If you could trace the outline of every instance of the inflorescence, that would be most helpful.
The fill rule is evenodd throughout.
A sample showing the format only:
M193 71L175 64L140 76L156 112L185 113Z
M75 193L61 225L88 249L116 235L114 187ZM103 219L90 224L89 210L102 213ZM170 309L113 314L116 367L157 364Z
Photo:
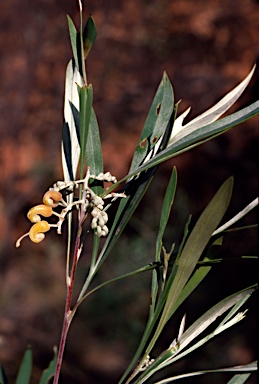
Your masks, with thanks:
M19 247L23 238L28 236L32 242L37 243L41 242L45 237L45 232L49 231L51 227L57 228L57 234L61 234L61 227L68 213L72 211L75 207L81 213L83 208L84 219L90 213L92 217L91 220L91 227L95 232L98 237L106 236L109 231L107 226L108 216L104 206L104 202L103 198L96 194L89 186L89 179L105 182L117 183L117 181L115 177L109 173L111 172L101 173L96 176L90 174L90 169L88 168L84 179L69 182L59 181L52 186L43 196L43 204L37 205L30 209L27 215L28 218L33 224L28 233L25 234L18 239L16 243L16 247ZM49 224L46 220L42 220L41 216L45 218L53 216L52 215L58 216L58 220L56 224ZM104 197L104 199L122 197L126 197L124 193L110 193ZM81 198L79 199L74 197L74 191L80 187L81 189ZM53 209L57 207L62 207L61 212L57 212ZM63 194L68 197L65 201Z

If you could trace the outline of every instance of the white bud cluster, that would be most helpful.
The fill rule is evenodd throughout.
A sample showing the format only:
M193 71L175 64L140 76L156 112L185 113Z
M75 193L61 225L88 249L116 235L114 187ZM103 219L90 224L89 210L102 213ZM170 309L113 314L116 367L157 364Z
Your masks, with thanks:
M53 186L53 188L48 188L51 190L59 190L66 187L66 183L63 181L57 181Z
M110 171L105 173L101 173L96 176L95 177L96 180L99 180L109 182L116 183L117 181L116 177L111 175Z
M91 205L94 207L98 208L99 210L103 210L104 203L103 199L99 196L93 193L95 192L91 191L92 192L91 201Z
M105 236L108 234L108 226L107 228L106 224L108 220L108 216L106 212L102 210L103 206L100 204L97 205L99 206L95 206L91 212L91 214L93 217L91 224L91 228L94 229L96 229L96 234L98 237Z
M59 205L65 207L59 215L60 220L57 224L58 229L57 232L61 234L61 226L67 213L74 207L79 209L80 205L84 206L85 211L90 212L92 216L91 227L95 232L98 237L106 236L109 231L106 225L108 221L108 216L104 208L104 200L100 196L96 195L94 191L89 187L89 180L92 179L107 182L113 183L117 183L116 177L109 172L103 173L99 173L98 175L94 175L90 173L90 168L88 167L85 178L83 179L72 181L57 181L50 190L58 191L59 192L63 190L70 192L82 185L83 189L85 193L83 198L81 200L75 199L72 202L68 201L62 200ZM103 198L105 199L110 198L114 199L120 197L126 197L125 193L110 193Z

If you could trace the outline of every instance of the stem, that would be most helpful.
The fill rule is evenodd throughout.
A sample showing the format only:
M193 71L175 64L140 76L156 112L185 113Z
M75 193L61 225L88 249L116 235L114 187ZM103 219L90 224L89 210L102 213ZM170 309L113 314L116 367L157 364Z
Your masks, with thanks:
M66 343L67 336L70 324L76 311L77 307L71 308L72 296L73 292L73 288L75 280L75 276L77 265L80 255L82 249L80 248L81 240L82 228L85 217L85 209L82 203L80 212L78 225L78 229L74 251L73 260L71 268L70 275L69 276L68 269L68 263L67 266L66 277L67 289L65 309L62 331L60 341L56 367L53 384L58 384L63 358L64 351ZM86 196L86 189L83 190L82 198L85 200ZM89 176L88 178L89 170L86 175L85 182L87 184Z
M58 384L60 373L63 357L64 350L66 342L67 335L70 323L70 322L68 319L67 313L65 313L63 324L62 332L59 346L59 350L58 355L57 362L54 379L53 384Z
M75 274L78 260L81 232L81 225L80 225L76 240L76 244L75 245L73 261L71 269L70 279L67 279L67 291L65 309L63 324L58 353L57 362L54 379L53 384L58 384L63 357L68 332L73 316L76 312L71 310L71 305L72 299L73 289L75 278ZM70 316L72 311L74 313Z

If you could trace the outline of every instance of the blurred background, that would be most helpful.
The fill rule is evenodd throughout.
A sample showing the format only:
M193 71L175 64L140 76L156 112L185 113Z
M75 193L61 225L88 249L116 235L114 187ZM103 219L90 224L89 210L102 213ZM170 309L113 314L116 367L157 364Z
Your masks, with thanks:
M60 145L63 120L63 100L65 67L71 56L66 13L78 24L77 0L9 0L0 4L0 206L0 361L5 367L10 383L14 383L19 363L28 344L32 346L34 358L33 384L38 382L41 370L45 368L52 357L52 347L58 344L62 324L65 295L65 238L50 232L43 243L36 245L26 240L18 251L14 246L16 239L30 228L25 214L34 205L40 203L43 194L55 181L62 179ZM127 0L87 0L84 7L85 19L91 13L96 23L98 36L87 62L88 81L94 85L94 106L99 122L106 170L119 178L125 175L157 87L165 69L173 85L176 101L180 100L179 113L192 105L191 119L211 106L245 77L258 58L259 4L254 0ZM256 117L212 141L174 159L159 167L156 177L133 219L97 278L97 283L139 267L154 260L154 247L163 195L172 167L176 165L178 172L178 190L165 241L167 248L174 242L179 243L188 214L192 213L194 222L222 183L232 174L235 179L233 198L226 219L235 214L256 197L258 189L258 118ZM116 383L132 357L141 336L149 308L150 274L114 284L94 295L80 308L70 331L62 372L61 383L79 384ZM255 297L248 302L250 308L245 320L195 353L189 360L182 361L169 369L168 373L205 369L248 363L257 357L258 327ZM176 314L163 336L157 349L157 353L167 347L175 337L183 314L187 311L187 326L208 308L224 297L255 282L257 278L258 264L252 261L227 261L217 266L205 282ZM219 256L230 259L243 255L254 255L257 251L257 233L255 229L227 236ZM232 113L258 99L258 68L248 89L231 110ZM194 383L224 383L230 376L215 375L190 381ZM89 257L87 250L80 263L78 284L84 279ZM241 224L256 223L256 212L251 212ZM256 383L255 376L248 383Z

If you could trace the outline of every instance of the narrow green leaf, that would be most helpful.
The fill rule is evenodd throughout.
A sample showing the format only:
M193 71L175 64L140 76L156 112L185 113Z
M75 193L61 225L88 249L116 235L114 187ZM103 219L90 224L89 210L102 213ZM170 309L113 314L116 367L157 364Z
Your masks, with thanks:
M230 307L235 307L235 311L236 312L232 311L232 317L235 314L240 306L239 303L243 303L248 300L251 295L255 290L251 288L236 293L222 300L211 308L205 313L188 328L184 333L181 339L180 346L180 350L182 350L203 332L220 316L227 311ZM207 336L202 340L197 343L197 345L193 346L187 351L184 352L176 358L178 359L202 345L208 340L220 333L219 326L211 334ZM228 313L225 318L229 319ZM222 323L226 320L224 319Z
M154 270L152 274L151 291L151 302L149 314L149 322L151 322L155 314L155 310L157 297L159 289L159 279L160 273L156 270Z
M18 374L16 379L15 384L29 384L31 375L32 367L32 355L31 348L28 347L25 353L20 366L19 369Z
M184 136L179 139L175 140L173 144L168 145L168 149L172 147L177 147L180 149L188 146L192 144L197 141L202 140L215 134L222 133L231 128L242 123L243 122L259 113L259 100L247 107L221 119L209 124L203 126L195 130L185 134Z
M136 174L161 163L183 152L183 150L188 150L200 144L202 140L224 133L227 130L242 123L247 120L259 113L259 101L254 103L237 112L219 120L215 122L200 128L184 137L180 140L176 142L169 146L154 157L140 166L136 169L130 171L128 175L124 178L119 181L122 182L127 179L132 177Z
M85 86L87 83L86 72L84 55L84 51L83 34L83 24L82 5L80 0L79 4L80 18L80 24L78 38L78 51L79 67L79 71L81 75L84 80Z
M131 166L131 169L137 168L139 164L144 161L147 155L151 156L155 153L159 152L165 148L168 142L174 122L176 109L174 108L173 91L171 85L165 74L161 82L152 105L142 133L141 138L134 154ZM111 229L105 243L99 256L98 264L96 272L104 261L115 244L139 203L150 183L157 168L153 168L147 172L139 174L136 178L128 180L124 190L127 197L121 200ZM141 354L145 345L146 340L149 336L149 328L147 328L147 332L145 332L141 341L138 349L131 363L118 383L122 383L124 379ZM165 121L157 123L159 114L165 102L168 107L169 103L171 113L165 126ZM152 136L154 130L159 137L161 131L162 126L164 130L158 139ZM162 97L164 88L165 90L166 97ZM149 142L151 137L153 137L153 143ZM155 288L153 286L153 293ZM151 145L152 147L150 152Z
M182 271L185 266L185 260L187 257L187 250L190 249L190 244L196 241L199 236L203 237L203 230L205 237L206 232L204 228L202 228L202 223L207 226L206 219L210 220L210 217L215 215L209 225L210 229L210 236L207 232L207 239L204 238L204 249L213 231L220 221L228 205L232 191L233 179L231 178L224 183L207 207L201 216L187 241L185 241L188 233L188 222L185 228L184 236L181 247L183 247L182 253L180 247L180 256L177 257L171 274L169 280L156 308L156 309L147 325L138 349L126 372L127 374L139 358L151 334L163 308L165 301L167 304L167 308L165 304L164 310L154 335L146 349L145 356L149 354L162 331L167 321L171 316L181 301L180 297L182 293L180 286L184 287L200 257L202 252L202 248L200 243L199 255L194 253L199 250L197 246L193 249L188 260L187 270L184 276L182 276ZM200 274L199 278L202 279L202 275L209 271L205 269ZM221 205L221 209L217 213L213 212ZM174 297L174 288L177 289L178 294ZM166 320L162 317L165 313L169 316ZM189 286L183 294L187 294L188 290L191 286ZM177 286L176 282L172 288L174 281L181 283ZM120 382L126 377L126 373L122 378ZM168 306L172 303L172 309ZM180 260L183 254L184 258ZM216 216L218 220L214 220ZM166 312L169 308L170 312ZM223 207L225 204L225 210Z
M231 310L229 312L217 327L216 331L219 330L226 325L226 323L230 321L241 307L247 300L250 296L251 295L246 295L248 296L244 296L242 299L238 300Z
M162 245L162 240L168 220L170 215L171 209L174 199L176 189L177 181L177 172L175 167L174 167L167 187L163 203L160 221L159 229L156 241L156 261L158 262L160 261L160 257ZM155 308L157 295L159 288L158 277L158 273L155 269L152 276L151 291L151 297L150 316L153 317L155 313Z
M97 33L95 23L91 15L88 19L83 32L83 41L84 53L84 57L85 59L88 55L91 49L96 37Z
M78 86L82 87L84 83L82 78L77 68L71 59L67 66L65 84L64 111L64 124L62 136L62 162L64 177L64 181L75 180L78 166L80 153L79 136L79 101Z
M130 277L134 276L141 273L153 270L155 268L155 264L154 266L152 263L140 268L137 268L139 269L127 273L116 277L106 281L105 282L98 285L96 287L89 291L84 295L81 295L81 293L77 302L77 306L79 306L82 302L84 300L89 296L98 290L114 282Z
M181 379L186 378L202 375L212 373L236 372L247 372L256 371L257 367L256 362L253 363L245 365L237 366L225 368L221 368L213 370L206 370L187 373L164 379L157 382L154 384L167 384ZM246 374L241 374L239 375L235 375L227 384L241 384L245 382L246 381L235 382L237 381L230 381L235 377L248 375ZM249 373L248 373L249 376L251 374Z
M165 230L170 214L175 194L177 182L177 174L176 169L174 166L171 176L166 192L163 203L160 221L160 224L157 238L156 243L156 260L159 261L160 259L161 250L162 244L162 240Z
M183 289L190 277L213 232L222 219L228 207L232 193L233 183L233 178L229 178L221 187L213 198L200 217L193 230L188 238L179 258L175 264L166 286L164 294L167 296L164 308L158 325L155 333L147 349L147 353L149 353L164 327L176 309L175 305Z
M94 110L92 107L91 111L89 131L88 133L86 145L86 160L87 164L90 168L91 174L97 175L103 172L103 160L101 143L99 129L98 124ZM99 185L95 191L99 196L103 191L103 187ZM97 187L93 187L93 189L95 188Z
M163 296L160 298L158 303L155 309L155 303L151 303L150 313L149 314L149 318L144 332L140 342L137 350L130 364L121 379L119 383L119 384L123 383L123 381L127 375L136 363L140 357L146 345L148 340L149 340L161 312L163 308L167 295L164 291ZM188 227L190 218L186 224L183 238L182 242L182 246L185 242L186 238L188 234ZM155 290L157 290L157 284L153 283L152 290L153 290L152 295L153 300L155 296Z
M48 367L44 370L41 376L39 384L48 384L50 379L54 376L56 367L57 359L57 349L58 348L54 347L54 356Z
M229 380L227 384L241 384L245 383L250 376L252 374L248 373L246 374L240 374L234 375L232 379Z
M170 120L174 110L174 100L173 89L171 84L165 72L159 85L153 101L148 115L143 128L142 133L134 154L130 169L132 171L139 167L149 153L153 155L152 151L159 142L159 140L166 130L169 120Z
M229 178L221 187L213 198L200 217L193 230L188 238L179 258L177 274L170 289L170 291L162 318L166 321L171 317L170 313L174 305L176 299L181 292L193 271L213 232L222 219L229 205L231 197L233 185L233 178Z
M128 181L122 191L125 193L127 197L122 199L119 206L111 229L99 257L99 265L101 265L117 241L122 232L142 198L151 182L157 168L155 167L148 171L140 174L136 177ZM158 152L162 150L166 147L172 128L175 115L175 109L170 109L172 113L168 119L164 132L160 140L159 145L156 149ZM136 166L137 162L143 160L142 154L134 158L132 163L132 167ZM171 91L170 96L171 103L173 106L173 94ZM153 121L153 129L155 129L156 121ZM168 101L163 99L162 103L166 102L166 105ZM138 148L137 148L134 157L138 151Z
M254 208L258 205L259 201L259 198L256 198L242 210L226 223L219 228L215 231L214 231L213 235L215 235L226 230L227 229L235 223L242 218Z
M183 303L198 286L208 274L212 267L211 265L203 265L199 267L198 268L191 277L190 279L184 287L179 296L175 304L175 310ZM206 262L211 262L214 258L216 253L214 249L220 247L222 242L221 238L216 240L207 256L201 261Z
M131 180L123 191L127 196L121 200L114 219L113 224L109 232L108 236L100 254L99 258L103 262L117 241L141 200L149 186L153 178L155 170L151 169L151 170L142 175L140 175L138 179Z
M207 125L219 119L236 101L241 95L244 91L251 79L255 70L255 64L252 69L245 79L220 100L220 101L200 115L195 118L188 123L184 125L182 124L184 119L190 111L190 108L177 118L170 138L169 143L170 144L203 126Z
M90 85L88 86L80 87L78 88L79 94L80 110L79 108L80 114L80 176L78 177L82 178L84 177L86 160L87 142L88 135L89 131L90 121L92 108L93 94L92 86Z
M148 129L152 128L152 132L150 138L150 147L151 151L154 147L158 147L159 140L165 132L169 121L175 109L173 89L169 79L166 73L164 71L163 77L161 83L162 91L162 95L161 101L156 105L152 104L152 107L156 106L155 116L148 116L152 119L148 128ZM150 137L147 135L147 139ZM147 133L149 132L144 132Z
M239 307L237 304L240 302L244 303L250 296L254 290L252 289L247 289L237 293L223 300L208 311L189 328L183 334L179 341L179 345L176 347L171 347L161 353L139 378L140 379L135 382L139 384L145 382L148 377L149 377L159 370L160 370L180 359L201 346L218 334L218 327L211 333L183 352L179 353L181 351L209 326L220 316L230 308L236 306L235 313ZM234 314L233 310L231 314ZM236 322L232 322L233 325ZM222 331L226 329L222 328Z
M89 131L88 133L86 145L86 163L90 168L91 174L97 175L103 172L103 160L101 144L99 129L98 124L94 110L92 107L91 111ZM101 240L99 236L94 236L93 240L92 255L90 267L90 273L95 265L99 249L99 245ZM103 193L103 183L99 183L101 184L91 186L92 190L99 196ZM88 279L86 279L79 296L79 300L83 297L88 285Z
M72 20L68 14L67 17L67 18L69 30L70 38L73 53L74 61L75 59L75 64L78 70L79 70L79 63L77 43L78 35L76 28Z

